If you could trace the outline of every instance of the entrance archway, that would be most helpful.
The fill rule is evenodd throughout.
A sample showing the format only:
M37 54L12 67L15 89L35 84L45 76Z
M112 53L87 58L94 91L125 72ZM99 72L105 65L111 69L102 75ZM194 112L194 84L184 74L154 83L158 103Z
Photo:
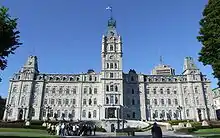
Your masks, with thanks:
M22 120L23 116L23 110L21 109L19 109L18 116L18 120Z
M111 132L114 132L115 130L115 125L113 124L111 124Z

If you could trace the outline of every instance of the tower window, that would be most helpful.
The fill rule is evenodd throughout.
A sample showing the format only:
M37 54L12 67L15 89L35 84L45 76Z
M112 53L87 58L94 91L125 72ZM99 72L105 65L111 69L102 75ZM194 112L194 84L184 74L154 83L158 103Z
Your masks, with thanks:
M110 67L112 70L113 66L113 63L110 63Z
M114 50L113 45L110 45L110 51L113 51Z
M110 73L110 78L113 78L113 73Z
M117 69L117 63L115 63L115 69Z

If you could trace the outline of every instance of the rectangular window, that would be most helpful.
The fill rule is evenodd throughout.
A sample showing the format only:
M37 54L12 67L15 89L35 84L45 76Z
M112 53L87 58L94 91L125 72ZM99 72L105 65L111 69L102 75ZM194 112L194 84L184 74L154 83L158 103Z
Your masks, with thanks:
M161 87L160 92L160 94L163 94L163 89Z
M70 92L69 87L67 87L66 90L66 94L69 94Z
M44 99L44 103L46 106L47 102L47 99Z
M114 102L114 98L112 94L110 97L110 104L113 104Z
M76 94L76 88L72 88L72 93L75 94Z
M198 89L199 88L195 87L195 93L198 93Z
M55 93L56 91L56 87L53 87L52 89L52 93Z
M61 99L58 99L58 105L61 105L62 103Z
M170 94L170 89L168 87L167 92L167 94Z
M111 73L110 74L110 78L113 78L113 75L115 74Z
M171 105L171 99L168 99L168 105Z
M76 103L76 99L72 99L72 104L75 105Z
M161 105L164 105L164 99L161 99Z
M94 94L97 94L97 88L94 88Z
M88 93L87 92L87 88L84 88L84 94Z
M146 99L146 104L149 105L150 103L150 99Z
M154 105L155 105L159 104L157 103L157 99L154 99Z
M153 91L154 94L156 94L156 88L154 88Z
M173 93L176 94L177 94L177 90L174 90Z
M86 99L83 99L83 105L86 105Z
M59 89L59 94L62 94L63 88L63 87L62 85Z
M178 105L178 100L176 99L174 99L175 105Z
M49 91L50 87L48 85L45 89L45 93L49 93Z
M51 104L54 105L55 101L54 99L51 99Z
M70 104L69 103L69 99L66 99L65 102L66 105Z
M147 94L149 94L149 88L147 88L146 91Z

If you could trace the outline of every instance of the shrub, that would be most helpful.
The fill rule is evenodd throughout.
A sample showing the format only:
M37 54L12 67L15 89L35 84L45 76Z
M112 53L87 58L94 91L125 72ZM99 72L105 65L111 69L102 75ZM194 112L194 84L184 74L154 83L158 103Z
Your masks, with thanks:
M182 128L175 131L175 133L181 133L188 134L193 132L197 130L197 129L193 127L194 128Z
M96 131L99 132L107 132L104 128L100 127L97 127L96 125Z
M14 122L13 123L9 122L0 122L0 128L23 128L24 126L24 122L16 122L18 123Z
M182 123L186 124L188 120L172 120L167 122L170 123L172 125L179 125L177 124ZM189 120L189 122L193 122L193 120Z

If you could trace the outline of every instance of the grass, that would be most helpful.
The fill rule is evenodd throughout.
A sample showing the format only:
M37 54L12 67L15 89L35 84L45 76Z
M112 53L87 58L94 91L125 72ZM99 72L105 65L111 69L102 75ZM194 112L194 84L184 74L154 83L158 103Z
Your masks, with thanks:
M54 138L57 136L51 135L49 135L46 130L33 129L17 128L0 128L0 137L26 137L30 138L33 137L39 137L44 138L51 137L49 138L54 137Z
M220 128L213 128L211 129L200 129L196 131L194 131L194 133L197 137L198 136L206 138L219 138L220 136Z

